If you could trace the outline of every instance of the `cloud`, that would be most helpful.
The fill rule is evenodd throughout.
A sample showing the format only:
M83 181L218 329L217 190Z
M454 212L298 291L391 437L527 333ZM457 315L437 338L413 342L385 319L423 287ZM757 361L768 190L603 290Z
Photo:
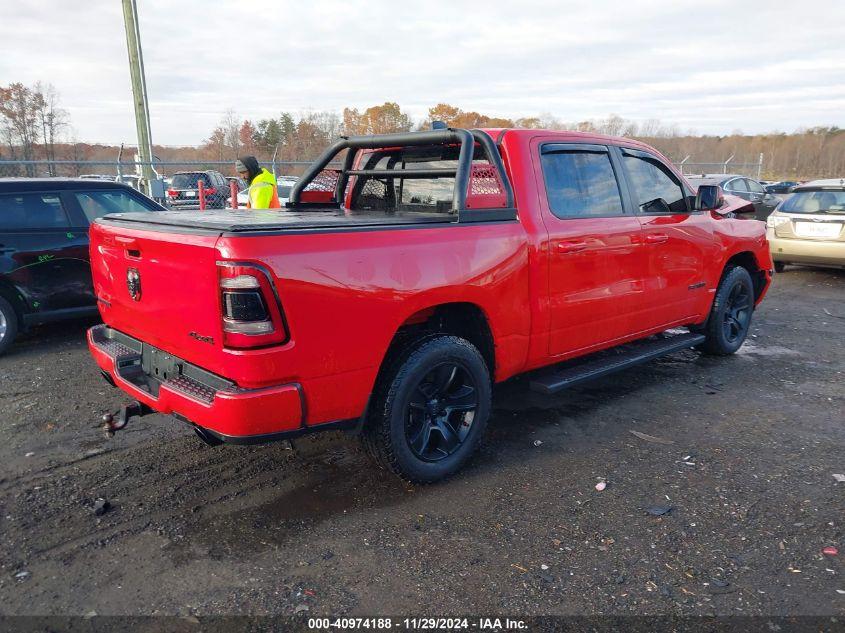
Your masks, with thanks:
M845 42L841 36L845 5L821 0L806 0L800 7L770 2L630 2L456 1L437 0L401 2L313 0L307 3L230 2L142 0L139 11L154 141L165 144L200 143L228 107L251 119L277 116L280 111L333 110L396 101L419 120L434 103L447 102L493 115L516 117L548 112L567 122L607 116L611 112L637 120L656 118L704 133L761 132L827 124L844 126ZM57 86L80 140L133 143L135 134L123 23L119 2L76 3L44 0L38 3L20 3L15 13L7 12L0 26L4 52L0 60L0 83L47 81Z

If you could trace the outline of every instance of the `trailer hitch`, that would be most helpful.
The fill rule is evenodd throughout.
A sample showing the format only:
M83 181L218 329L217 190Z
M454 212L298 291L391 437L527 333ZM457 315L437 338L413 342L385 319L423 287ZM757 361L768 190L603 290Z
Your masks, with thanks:
M108 437L114 436L115 432L122 430L126 427L132 417L140 417L150 412L149 407L137 401L123 406L117 412L104 414L102 418L103 422L103 429Z

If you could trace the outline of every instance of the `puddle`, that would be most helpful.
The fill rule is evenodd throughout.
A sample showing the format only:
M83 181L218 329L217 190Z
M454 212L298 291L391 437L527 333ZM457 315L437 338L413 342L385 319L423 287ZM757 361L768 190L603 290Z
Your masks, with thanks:
M740 356L750 355L775 357L780 356L801 356L800 352L786 347L774 345L762 347L746 341L740 349L736 353Z
M343 467L323 465L324 471L317 473L300 483L292 481L279 486L279 493L276 497L266 489L256 494L262 498L256 505L234 509L226 514L203 517L187 528L195 545L199 545L212 558L223 559L241 552L255 552L281 545L310 532L321 523L328 520L343 521L342 517L350 516L400 504L418 495L410 485L385 472L364 466L363 461Z

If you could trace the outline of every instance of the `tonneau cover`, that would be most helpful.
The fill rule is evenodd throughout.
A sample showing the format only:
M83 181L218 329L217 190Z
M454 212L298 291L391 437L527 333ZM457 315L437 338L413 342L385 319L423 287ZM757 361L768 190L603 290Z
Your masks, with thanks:
M162 230L196 229L229 233L324 229L340 229L367 226L385 226L428 223L456 223L458 218L454 215L439 213L390 213L375 211L348 211L335 209L310 211L274 210L222 210L142 212L108 214L97 221L103 224L117 224L129 227L146 228L158 227Z

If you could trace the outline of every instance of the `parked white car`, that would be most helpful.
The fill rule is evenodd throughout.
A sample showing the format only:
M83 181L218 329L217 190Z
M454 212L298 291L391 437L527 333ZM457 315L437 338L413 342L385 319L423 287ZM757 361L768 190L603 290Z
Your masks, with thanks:
M291 191L298 179L297 177L289 176L280 176L277 178L278 196L283 208L289 200Z

